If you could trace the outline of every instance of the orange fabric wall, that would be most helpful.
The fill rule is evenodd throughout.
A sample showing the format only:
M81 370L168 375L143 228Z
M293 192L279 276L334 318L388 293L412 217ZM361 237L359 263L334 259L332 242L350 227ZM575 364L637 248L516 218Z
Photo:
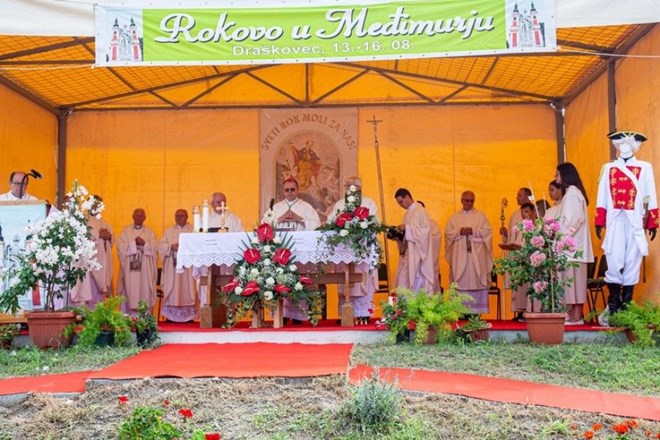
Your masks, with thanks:
M31 179L27 189L28 193L38 198L52 201L56 201L57 173L57 120L54 115L27 100L4 86L0 86L0 158L0 194L9 191L9 176L11 172L19 170L28 172L33 168L38 171L45 177L41 180Z
M616 62L615 72L616 92L616 128L635 130L645 133L650 139L642 145L637 155L639 159L651 162L654 166L656 189L660 188L660 127L657 122L660 118L660 66L656 60L642 57L660 54L660 30L656 27L629 51L629 55L643 56L639 58L624 58ZM567 160L573 162L579 171L592 202L590 206L591 224L595 215L595 200L597 192L597 183L602 165L609 161L609 141L606 136L608 132L607 85L607 75L603 74L566 108L566 138ZM635 292L635 300L649 298L660 291L660 237L650 243L649 255L646 262L647 272L647 283L640 283ZM593 235L595 255L602 255L601 242Z
M147 210L147 222L159 236L165 227L172 225L175 208L190 208L217 190L226 192L231 210L241 217L246 228L255 225L258 219L259 171L258 110L189 111L81 112L69 118L67 180L77 178L93 192L103 196L107 207L105 216L118 234L122 227L130 223L132 210L140 205ZM519 187L531 184L540 198L553 174L556 165L554 116L550 108L543 106L468 106L444 108L363 108L359 114L359 171L364 181L365 193L379 201L372 126L365 121L374 115L383 121L379 128L386 219L389 224L399 224L404 213L395 203L393 195L398 187L407 187L416 199L422 200L443 229L450 215L460 208L460 193L467 188L476 192L477 208L485 211L496 229L499 227L500 203L503 196L510 200L507 221L515 205L515 193ZM441 260L443 284L448 284L448 268L443 256ZM391 246L391 274L396 266L396 249ZM328 309L334 311L334 303Z

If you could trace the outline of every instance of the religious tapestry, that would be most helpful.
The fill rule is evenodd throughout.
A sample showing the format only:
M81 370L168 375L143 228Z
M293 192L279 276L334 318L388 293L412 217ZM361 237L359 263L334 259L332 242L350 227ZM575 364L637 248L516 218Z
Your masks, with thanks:
M324 223L335 203L343 194L343 180L349 176L357 175L357 109L267 109L260 112L260 214L265 212L273 199L277 202L283 199L282 182L291 176L299 182L299 197L312 205Z

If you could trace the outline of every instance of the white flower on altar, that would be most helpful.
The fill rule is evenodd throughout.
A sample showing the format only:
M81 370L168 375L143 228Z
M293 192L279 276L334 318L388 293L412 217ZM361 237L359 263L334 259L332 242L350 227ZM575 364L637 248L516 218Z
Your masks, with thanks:
M345 237L349 235L349 231L345 229L342 229L339 233L339 234L341 237Z
M246 275L247 271L245 267L246 266L240 266L239 271L239 275L242 277Z
M284 270L282 267L278 267L276 270L276 272L279 276L279 274L283 274Z
M275 279L272 277L270 277L266 279L266 284L269 286L273 286L275 283Z
M271 291L265 291L263 295L265 300L267 300L268 301L273 299L273 292Z
M298 269L297 268L295 264L291 264L290 266L289 264L289 271L294 272Z
M354 203L356 200L355 196L351 195L347 197L346 201L349 203Z
M253 275L259 275L259 270L257 268L253 268L250 270L250 274Z
M280 237L279 236L275 236L273 239L273 243L276 244L281 244L281 242L282 242Z
M367 221L361 221L359 224L359 226L363 229L367 229L368 227L369 226Z
M234 292L238 295L240 295L243 289L241 286L237 286L234 290Z
M294 287L295 290L299 291L303 289L303 285L299 282L297 282Z
M271 260L269 259L264 259L263 261L263 265L266 266L266 267L271 265Z
M355 192L357 191L357 187L354 185L350 185L349 189L351 192Z
M272 249L270 245L266 245L264 246L263 247L263 252L267 254L272 252Z

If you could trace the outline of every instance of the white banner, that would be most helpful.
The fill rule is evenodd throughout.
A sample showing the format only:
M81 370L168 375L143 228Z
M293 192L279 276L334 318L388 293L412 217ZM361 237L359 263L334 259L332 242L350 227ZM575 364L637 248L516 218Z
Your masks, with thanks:
M260 115L260 208L261 216L267 210L271 200L279 201L283 199L282 182L292 176L298 181L300 198L311 204L317 211L323 223L335 204L343 194L343 181L347 176L357 175L357 108L345 109L285 109L261 110Z

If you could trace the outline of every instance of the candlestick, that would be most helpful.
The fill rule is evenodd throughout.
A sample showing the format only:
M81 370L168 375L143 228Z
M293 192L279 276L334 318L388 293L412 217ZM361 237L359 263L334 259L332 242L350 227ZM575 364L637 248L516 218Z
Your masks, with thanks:
M204 199L206 200L203 200L202 209L202 228L203 232L207 232L208 231L209 223L209 207L208 200Z
M193 231L195 232L199 232L201 225L200 213L199 206L194 206L193 211Z

